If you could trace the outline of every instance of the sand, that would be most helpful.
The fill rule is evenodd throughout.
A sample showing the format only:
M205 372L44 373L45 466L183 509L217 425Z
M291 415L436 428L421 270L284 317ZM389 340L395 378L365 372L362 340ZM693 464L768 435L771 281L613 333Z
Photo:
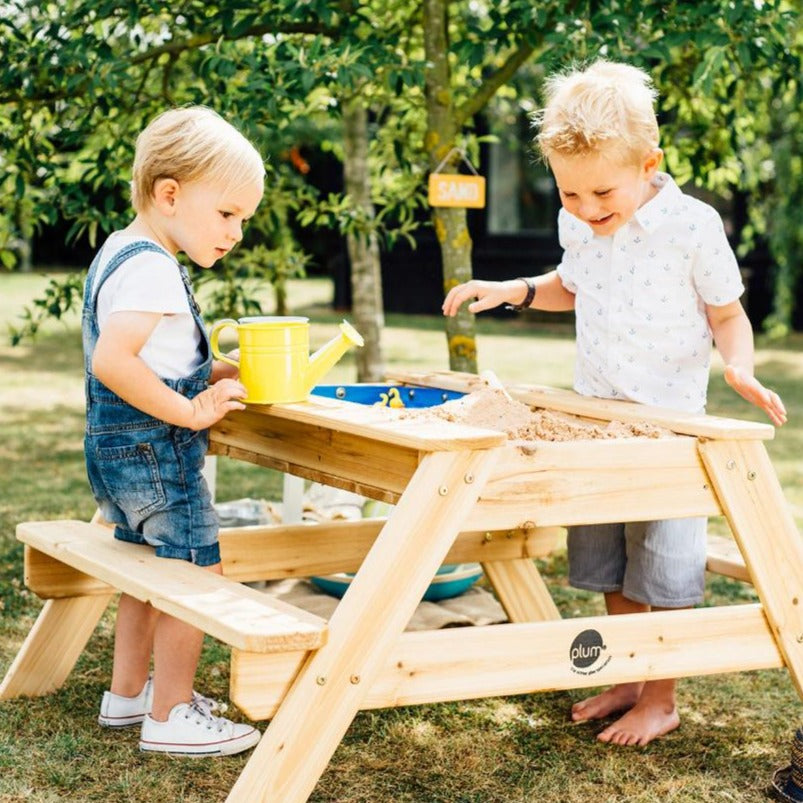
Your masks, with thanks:
M656 438L673 436L670 431L648 423L627 423L619 421L604 422L592 421L572 415L539 408L533 408L521 402L508 398L503 391L489 388L472 392L462 397L431 408L398 410L400 418L422 418L426 420L437 419L461 423L466 425L505 432L511 440L538 441L566 441L588 439L606 439L640 437Z

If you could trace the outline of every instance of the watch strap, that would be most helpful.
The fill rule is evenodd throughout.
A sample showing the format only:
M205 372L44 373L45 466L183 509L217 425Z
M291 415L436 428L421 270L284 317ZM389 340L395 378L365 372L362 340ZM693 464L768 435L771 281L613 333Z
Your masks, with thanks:
M517 277L517 280L524 282L527 288L527 292L522 302L517 305L508 304L505 308L509 310L518 312L530 308L531 305L536 293L536 286L533 278L529 277Z

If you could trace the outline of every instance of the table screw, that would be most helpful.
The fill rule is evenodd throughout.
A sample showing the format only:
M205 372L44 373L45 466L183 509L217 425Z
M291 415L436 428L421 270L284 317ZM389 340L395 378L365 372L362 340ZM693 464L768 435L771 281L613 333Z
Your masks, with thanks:
M321 686L325 685L326 681L326 677L324 676L318 676L316 679L316 683L320 686Z
M464 477L464 483L469 484L473 483L474 479L474 475L470 472L468 472Z
M751 470L747 472L747 478L750 482L751 481L755 480L757 475L756 471L752 470Z
M483 541L484 540L486 542L490 542L491 541L493 536L492 536L491 532L485 532Z
M445 497L448 493L448 487L444 485L438 489L439 496L440 495Z
M360 683L360 676L356 674L352 674L350 677L350 682L355 685Z
M731 459L729 460L728 460L726 464L726 469L731 470L735 469L736 465L735 460Z

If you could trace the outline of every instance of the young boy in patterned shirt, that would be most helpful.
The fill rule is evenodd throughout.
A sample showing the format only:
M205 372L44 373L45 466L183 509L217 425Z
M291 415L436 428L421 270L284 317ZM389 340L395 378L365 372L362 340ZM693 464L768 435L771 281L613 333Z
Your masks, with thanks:
M600 61L585 69L551 77L547 84L547 105L539 114L537 143L554 176L562 203L558 221L563 258L556 270L540 276L496 282L473 280L450 289L443 304L443 314L454 315L465 301L473 314L502 304L551 311L575 310L577 347L574 388L580 394L609 399L621 399L697 413L704 412L713 338L725 364L725 380L736 392L765 411L775 426L787 421L782 400L754 377L752 328L739 300L744 288L718 213L711 207L683 193L669 175L658 171L663 157L653 104L656 97L647 74L632 66ZM703 600L706 542L706 518L575 526L568 535L569 581L575 587L603 592L610 615L689 607ZM674 679L618 684L572 706L573 721L602 719L616 712L626 712L597 736L602 742L642 746L678 727Z

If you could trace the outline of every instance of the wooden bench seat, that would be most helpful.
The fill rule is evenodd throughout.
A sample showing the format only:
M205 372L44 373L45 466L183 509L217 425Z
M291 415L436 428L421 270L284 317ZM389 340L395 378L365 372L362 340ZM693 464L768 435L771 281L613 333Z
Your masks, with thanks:
M240 583L184 561L157 558L151 548L115 540L111 528L104 525L72 520L24 522L17 527L17 538L26 544L25 565L26 585L40 597L50 599L109 594L118 589L198 628L233 647L249 652L278 652L317 649L326 642L327 624L325 620Z
M751 579L742 555L736 543L732 539L714 535L709 535L707 541L707 560L706 567L708 571L742 581L750 583Z

